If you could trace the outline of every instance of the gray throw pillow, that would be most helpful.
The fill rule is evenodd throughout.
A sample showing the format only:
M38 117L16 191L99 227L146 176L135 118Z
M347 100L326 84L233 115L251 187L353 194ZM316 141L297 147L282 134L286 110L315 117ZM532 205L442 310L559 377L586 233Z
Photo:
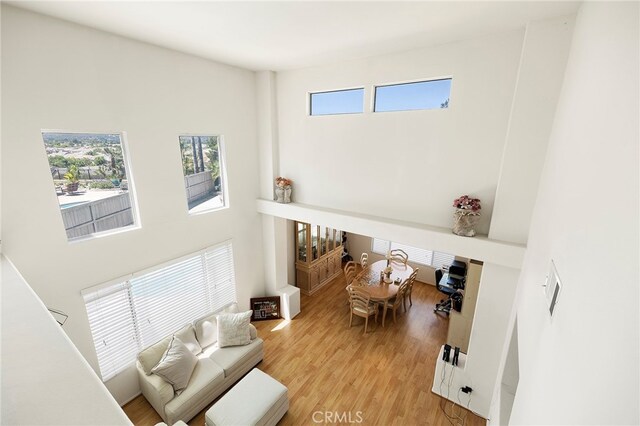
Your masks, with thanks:
M251 340L250 329L250 322L252 314L252 310L235 314L219 314L217 318L218 344L220 348L230 346L237 346L249 344Z
M156 374L172 385L176 392L180 391L186 388L197 363L197 357L174 335L167 349L159 363L150 372Z

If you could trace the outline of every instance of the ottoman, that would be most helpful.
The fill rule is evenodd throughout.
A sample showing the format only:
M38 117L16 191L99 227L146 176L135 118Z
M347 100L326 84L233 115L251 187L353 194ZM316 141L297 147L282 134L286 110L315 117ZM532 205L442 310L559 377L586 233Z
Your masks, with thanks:
M287 388L267 374L255 368L235 385L205 413L205 426L247 426L251 425L266 426L276 425L287 411L289 405Z

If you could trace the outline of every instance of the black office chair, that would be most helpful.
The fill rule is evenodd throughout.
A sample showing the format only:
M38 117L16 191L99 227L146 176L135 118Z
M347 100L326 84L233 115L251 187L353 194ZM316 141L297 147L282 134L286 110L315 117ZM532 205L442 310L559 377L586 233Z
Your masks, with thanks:
M461 296L457 289L452 286L446 285L446 283L441 283L443 275L443 271L439 269L435 271L436 285L437 289L444 294L447 295L447 299L442 299L439 303L435 304L434 313L440 312L444 312L448 316L452 307L454 302L461 297Z

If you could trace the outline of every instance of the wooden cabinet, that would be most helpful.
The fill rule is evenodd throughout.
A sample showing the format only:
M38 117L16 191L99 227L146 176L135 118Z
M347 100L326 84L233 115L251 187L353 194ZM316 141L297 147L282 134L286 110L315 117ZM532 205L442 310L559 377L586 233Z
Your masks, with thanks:
M296 284L304 294L310 295L332 280L341 273L342 243L342 235L341 231L328 227L299 222L295 222L296 280Z
M483 263L476 260L470 260L467 271L462 307L460 312L451 310L449 317L449 325L448 330L447 343L453 347L460 347L462 353L467 354L470 336L479 288Z

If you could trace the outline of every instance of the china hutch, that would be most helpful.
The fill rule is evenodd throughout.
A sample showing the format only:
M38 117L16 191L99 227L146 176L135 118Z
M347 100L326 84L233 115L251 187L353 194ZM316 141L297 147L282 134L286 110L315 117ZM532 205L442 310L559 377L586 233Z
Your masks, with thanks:
M299 222L295 222L295 230L296 240L295 244L296 262L296 284L304 294L311 295L325 285L342 272L342 232L333 228Z

